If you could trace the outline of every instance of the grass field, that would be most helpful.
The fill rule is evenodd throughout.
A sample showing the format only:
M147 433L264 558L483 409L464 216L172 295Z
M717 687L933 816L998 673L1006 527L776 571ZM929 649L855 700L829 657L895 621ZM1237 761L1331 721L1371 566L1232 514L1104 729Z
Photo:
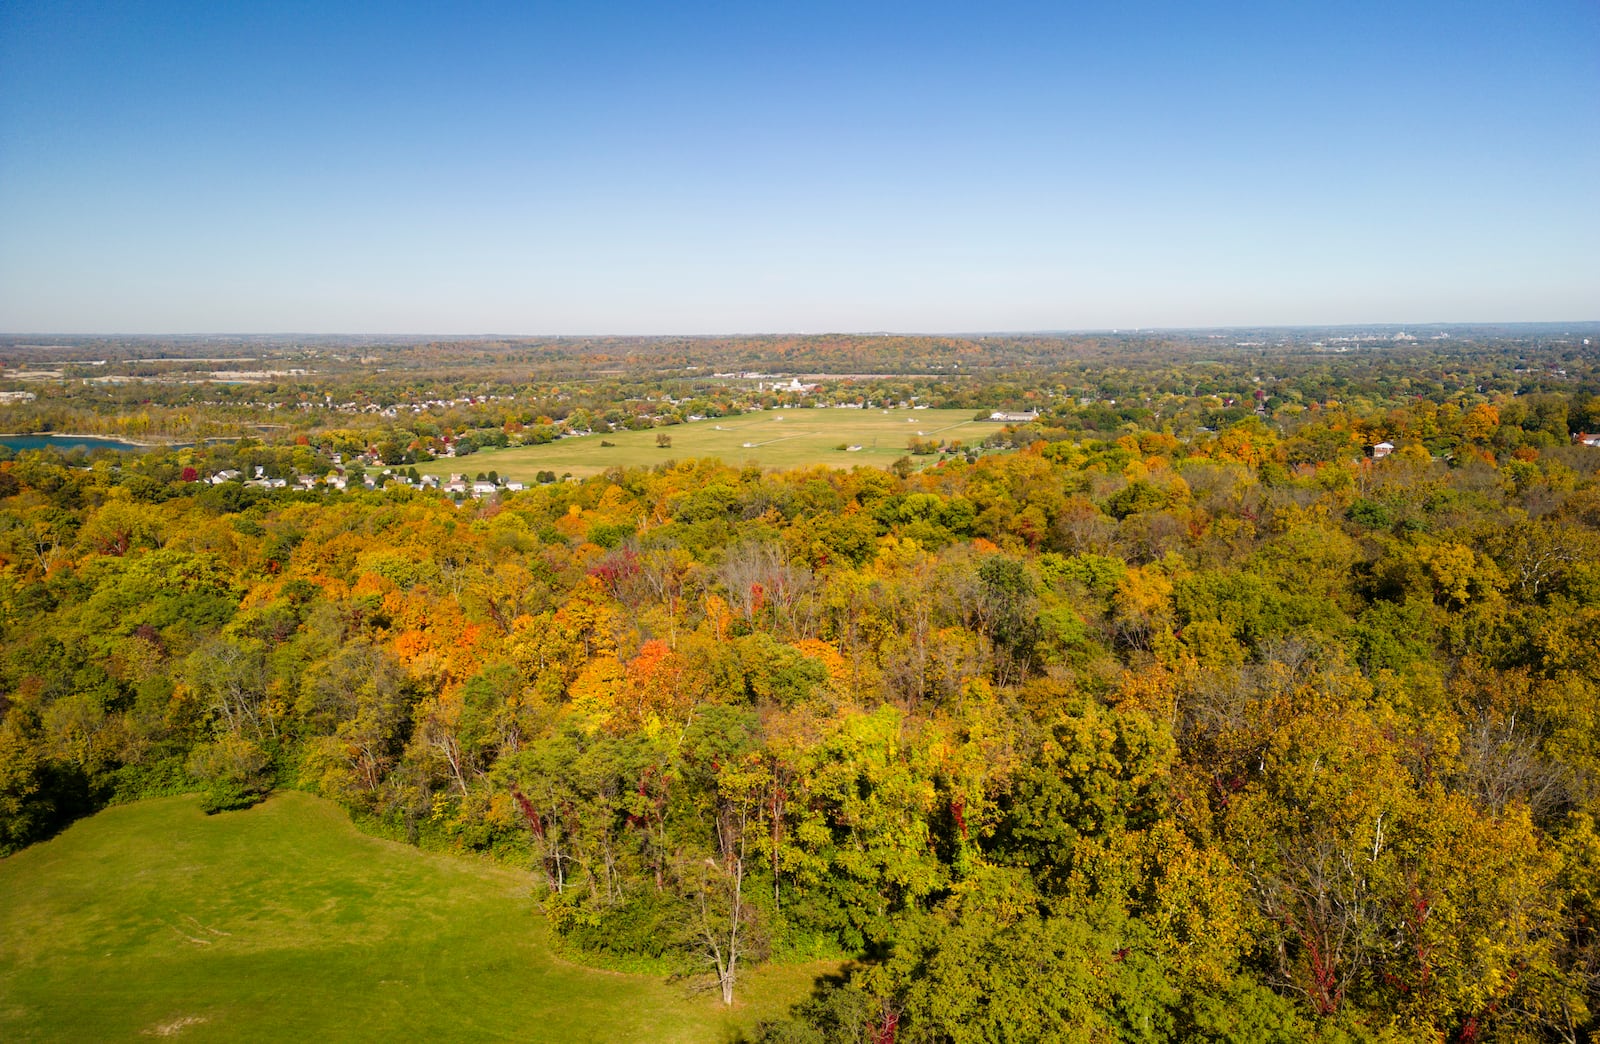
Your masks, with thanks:
M501 477L531 482L540 469L582 478L613 466L651 465L674 459L714 457L736 466L751 460L765 467L786 468L818 464L847 468L858 464L886 466L907 453L908 438L914 436L973 444L1004 426L997 422L973 421L973 410L900 409L888 410L823 409L775 410L654 429L566 439L546 445L482 451L460 460L442 460L418 466L419 472L446 475L457 471L469 476L495 469ZM670 449L655 445L658 433L671 436ZM837 449L840 444L861 446L857 452Z
M821 966L773 966L752 974L731 1012L712 993L692 993L657 976L625 975L577 966L551 956L547 928L526 897L526 875L476 861L435 855L360 834L338 807L304 794L284 792L254 809L205 817L194 798L158 799L108 810L0 864L0 1040L125 1040L151 1036L198 1040L370 1040L733 1041L759 1018L804 995Z

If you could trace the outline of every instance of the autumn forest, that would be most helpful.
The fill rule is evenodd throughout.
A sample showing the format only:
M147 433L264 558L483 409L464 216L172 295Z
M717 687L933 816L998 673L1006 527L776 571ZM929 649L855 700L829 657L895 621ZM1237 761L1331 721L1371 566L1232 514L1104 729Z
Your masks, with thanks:
M148 443L129 453L21 449L0 463L0 853L22 850L109 805L194 792L219 816L293 789L335 800L369 833L513 867L572 959L677 977L735 1005L749 969L795 961L832 962L806 998L756 1030L764 1041L1580 1041L1600 1029L1600 458L1600 376L1593 351L1552 331L1455 331L1450 339L1336 345L1331 337L855 339L244 346L252 376L220 384L190 345L75 345L98 363L57 365L37 349L0 345L8 431L105 433ZM578 478L544 473L521 489L487 476L501 447L785 410L918 408L1024 412L978 444L911 447L892 469L674 458ZM477 496L425 486L414 466L458 455Z

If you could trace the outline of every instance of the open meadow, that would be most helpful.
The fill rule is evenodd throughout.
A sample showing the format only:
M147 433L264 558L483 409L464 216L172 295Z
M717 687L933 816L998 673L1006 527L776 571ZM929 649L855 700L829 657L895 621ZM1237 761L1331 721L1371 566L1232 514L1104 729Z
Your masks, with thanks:
M857 465L886 466L906 454L911 437L972 445L1004 427L998 422L974 421L975 411L962 409L806 409L771 410L652 429L575 437L544 445L480 451L464 459L444 459L418 466L419 472L443 475L495 471L503 478L532 482L541 469L582 478L615 466L653 465L667 460L714 457L735 466L752 461L764 467L785 468L818 465L847 468ZM656 444L661 435L671 438L670 447Z
M385 1040L730 1041L808 992L817 966L771 966L749 975L731 1012L713 992L694 993L657 975L622 974L576 966L551 954L547 925L527 897L529 879L516 871L478 861L432 854L361 834L336 805L292 791L252 809L206 817L193 797L157 799L108 810L0 863L0 1039L75 1041L175 1037L187 1040Z

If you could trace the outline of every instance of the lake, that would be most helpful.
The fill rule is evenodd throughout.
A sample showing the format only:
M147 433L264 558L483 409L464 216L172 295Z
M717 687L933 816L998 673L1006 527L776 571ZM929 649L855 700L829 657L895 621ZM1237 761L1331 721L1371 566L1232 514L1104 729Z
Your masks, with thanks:
M152 448L115 439L91 436L34 434L36 435L0 435L0 444L16 451L52 448L65 452L80 448L90 451L103 449L121 452L146 450Z

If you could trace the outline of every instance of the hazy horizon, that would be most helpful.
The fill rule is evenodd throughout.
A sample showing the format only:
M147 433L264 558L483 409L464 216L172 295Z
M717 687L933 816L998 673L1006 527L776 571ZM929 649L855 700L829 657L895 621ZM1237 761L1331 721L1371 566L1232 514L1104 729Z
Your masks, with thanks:
M203 5L10 4L0 14L0 330L80 334L194 336L200 331L362 331L361 336L450 336L440 330L536 330L498 336L724 336L742 333L1045 332L1588 322L1600 285L1600 6L1564 0L1526 9L1491 3L1300 5L1001 5L979 12L938 5L526 9L510 6Z
M1209 326L1138 326L1061 329L965 330L755 330L652 332L648 331L546 332L488 331L264 330L123 331L0 330L0 337L125 338L143 339L304 338L308 339L387 338L410 341L516 339L696 339L810 337L1077 337L1107 335L1333 331L1488 330L1527 327L1570 327L1577 331L1600 330L1600 319L1537 319L1510 321L1432 321L1410 322L1384 321L1337 323L1243 323Z

